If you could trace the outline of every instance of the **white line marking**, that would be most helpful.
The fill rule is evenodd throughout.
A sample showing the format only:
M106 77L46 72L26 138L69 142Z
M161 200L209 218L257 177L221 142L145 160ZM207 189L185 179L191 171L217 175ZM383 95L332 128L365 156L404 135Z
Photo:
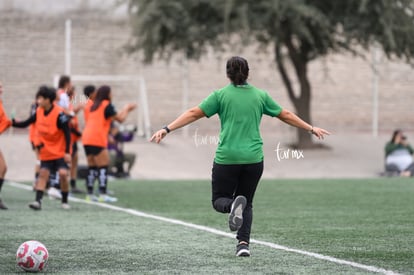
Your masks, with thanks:
M104 203L90 202L81 199L70 197L69 200L80 203L90 204L104 208L107 208L112 210L126 213L137 216L156 220L173 224L179 225L222 236L231 238L235 238L234 234L222 231L212 228L182 221L170 218L149 214L132 209L124 208ZM390 275L399 275L399 273L381 268L358 263L320 254L297 249L291 248L273 243L252 239L249 242L269 247L275 249L307 256L338 264L350 266L372 272ZM32 191L32 187L27 185L8 181L8 185L18 188Z

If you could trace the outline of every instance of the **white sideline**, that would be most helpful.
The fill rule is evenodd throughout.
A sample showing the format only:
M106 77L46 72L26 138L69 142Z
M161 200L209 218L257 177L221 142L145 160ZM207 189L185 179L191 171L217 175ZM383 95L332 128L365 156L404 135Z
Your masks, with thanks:
M92 202L88 202L84 200L72 197L68 198L72 201L80 203L91 204L116 211L122 212L137 216L156 220L179 225L222 236L231 238L235 238L234 234L222 231L212 228L178 220L145 213L137 210L120 207L104 203ZM372 272L390 275L399 275L399 273L381 268L358 263L320 254L297 249L291 248L273 243L259 240L251 239L249 243L253 243L284 251L303 255L319 259L338 264L350 266ZM32 191L32 187L24 184L8 181L7 180L8 185L18 188Z

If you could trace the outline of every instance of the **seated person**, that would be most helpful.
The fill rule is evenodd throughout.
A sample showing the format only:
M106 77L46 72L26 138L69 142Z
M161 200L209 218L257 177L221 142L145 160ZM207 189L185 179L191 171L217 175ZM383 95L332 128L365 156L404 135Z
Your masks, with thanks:
M116 177L129 177L131 169L135 163L136 155L133 153L127 153L123 151L123 143L132 140L133 136L133 132L126 132L124 133L120 131L118 125L112 122L111 126L108 139L108 148L110 159L109 168L108 170L110 174ZM128 164L125 172L124 163Z
M414 176L414 168L413 155L414 151L412 147L408 144L406 136L403 134L402 130L395 130L390 141L386 144L385 149L385 168L387 173L394 175L398 175L407 177Z

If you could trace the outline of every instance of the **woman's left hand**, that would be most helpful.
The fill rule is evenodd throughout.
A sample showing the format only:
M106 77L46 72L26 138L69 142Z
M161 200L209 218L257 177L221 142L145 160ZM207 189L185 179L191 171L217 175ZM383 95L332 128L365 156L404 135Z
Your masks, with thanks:
M331 135L329 134L331 133L326 130L321 128L315 127L313 127L311 131L311 133L317 137L319 139L324 139L325 134L326 135Z

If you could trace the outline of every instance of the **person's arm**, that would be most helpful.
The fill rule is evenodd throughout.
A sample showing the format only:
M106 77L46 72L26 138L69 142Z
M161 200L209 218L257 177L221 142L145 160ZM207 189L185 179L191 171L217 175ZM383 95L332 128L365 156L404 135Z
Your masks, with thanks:
M407 144L407 148L412 156L413 152L414 154L414 151L411 145Z
M399 147L402 146L398 143L394 143L390 141L390 142L387 143L385 147L385 155L388 156L390 154Z
M81 137L82 135L82 133L75 128L70 128L70 132L76 135L76 136Z
M154 134L150 140L150 141L154 141L159 144L161 140L167 135L169 131L173 131L180 128L192 123L193 122L197 120L206 116L204 112L202 111L200 107L196 106L188 110L182 114L176 119L165 127L167 127L167 129L164 128L158 131Z
M25 128L29 126L31 124L36 122L36 112L29 117L29 118L24 121L18 122L13 119L12 122L12 126L18 128Z
M117 113L113 116L113 120L115 120L121 123L125 121L129 113L137 107L137 105L135 104L128 104L124 106L124 107L121 111Z
M117 144L116 143L116 141L113 135L109 134L111 135L108 135L108 144L113 145Z
M70 147L71 143L70 132L71 134L69 123L70 117L69 117L63 113L60 113L58 117L57 124L58 128L62 130L64 134L65 140L65 153L68 154L70 153Z
M135 104L129 104L125 105L121 112L117 112L112 104L108 104L108 105L105 109L104 113L105 117L105 119L111 119L117 121L121 123L124 122L130 112L135 109L137 105Z
M79 104L73 107L73 110L74 114L78 114L81 110L83 110L86 105L86 103L79 103Z
M287 110L283 109L277 117L278 118L282 121L292 126L303 129L314 135L319 139L323 139L325 135L329 135L331 134L327 131L321 128L313 126L304 121L295 114Z

